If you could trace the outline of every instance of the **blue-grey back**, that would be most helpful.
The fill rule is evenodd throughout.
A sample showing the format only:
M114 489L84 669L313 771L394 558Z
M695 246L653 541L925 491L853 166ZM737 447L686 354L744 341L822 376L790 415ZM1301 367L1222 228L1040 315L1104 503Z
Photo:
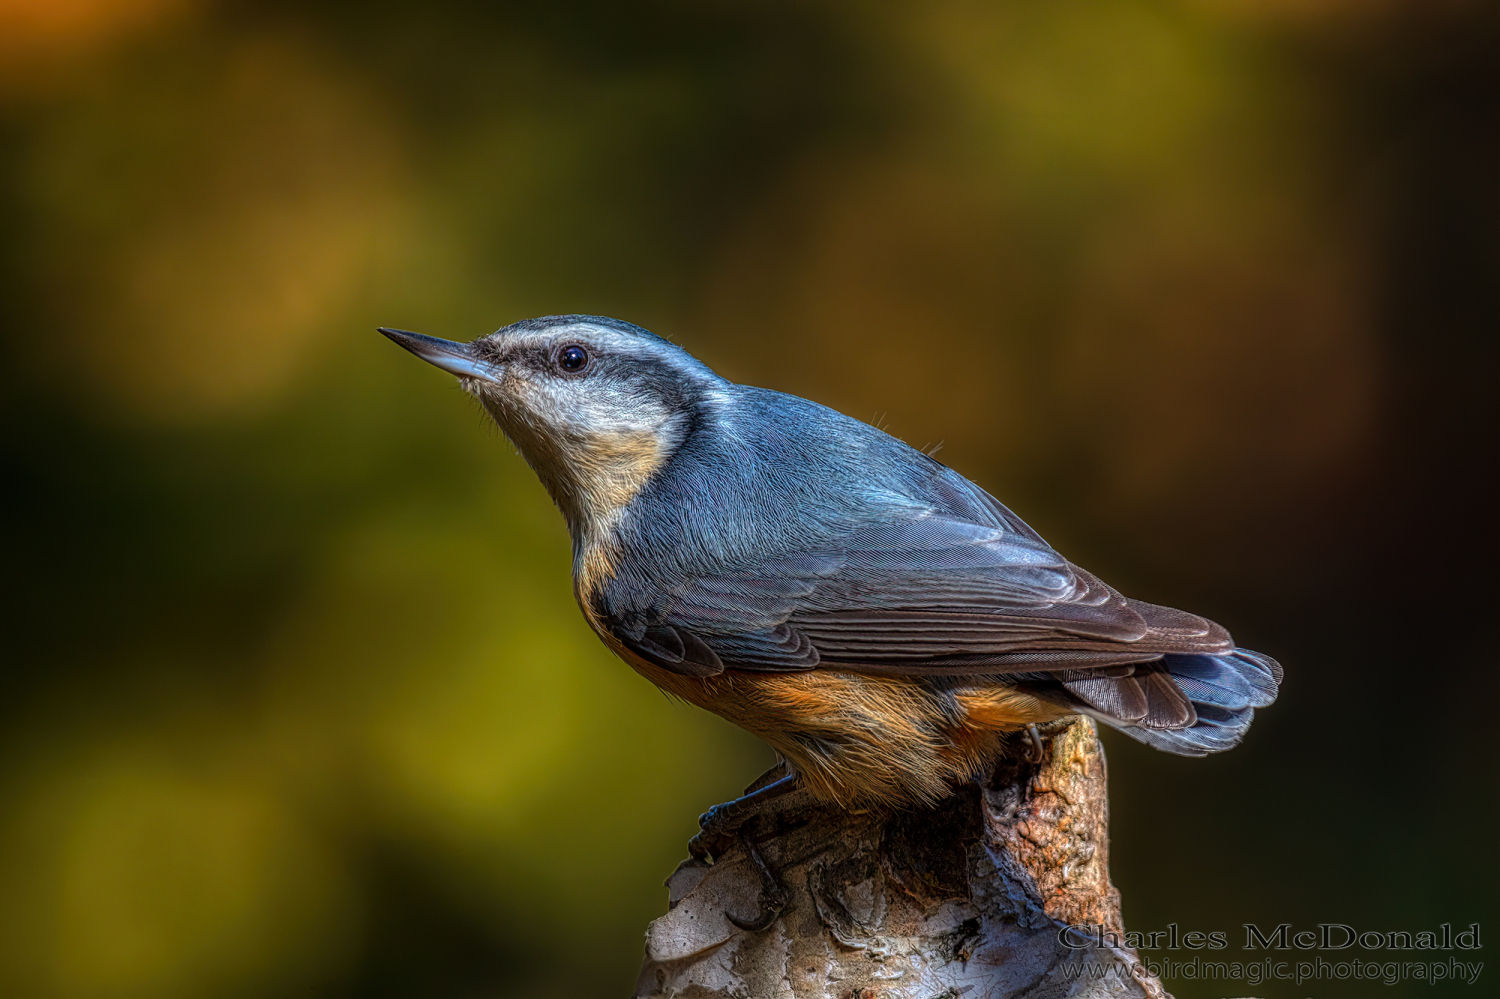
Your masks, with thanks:
M851 538L875 530L934 518L974 525L986 536L998 531L1046 548L1033 531L980 488L936 460L876 428L807 399L761 388L732 385L729 392L702 407L698 421L678 450L634 500L616 526L616 538L634 585L650 589L687 578L744 571L774 560L848 551Z

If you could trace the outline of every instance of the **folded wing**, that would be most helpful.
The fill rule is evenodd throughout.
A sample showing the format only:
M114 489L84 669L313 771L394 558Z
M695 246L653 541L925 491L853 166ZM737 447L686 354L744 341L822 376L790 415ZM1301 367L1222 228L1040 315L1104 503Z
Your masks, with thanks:
M684 639L652 640L647 630L689 633L713 653L723 668L791 672L820 666L881 673L969 675L1074 670L1153 661L1170 652L1219 654L1234 648L1226 631L1211 622L1187 613L1127 599L1089 573L1067 562L1038 538L1002 528L931 516L854 530L826 550L776 559L685 579L657 598L650 614L613 614L606 589L602 615L629 645L648 643L674 651Z

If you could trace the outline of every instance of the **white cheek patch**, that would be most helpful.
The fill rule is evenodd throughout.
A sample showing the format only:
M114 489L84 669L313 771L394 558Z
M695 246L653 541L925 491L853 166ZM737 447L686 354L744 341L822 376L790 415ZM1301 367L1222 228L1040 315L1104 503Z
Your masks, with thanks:
M658 400L638 393L627 393L611 387L579 381L548 386L554 420L563 433L583 437L601 434L625 434L651 432L667 421L670 415Z

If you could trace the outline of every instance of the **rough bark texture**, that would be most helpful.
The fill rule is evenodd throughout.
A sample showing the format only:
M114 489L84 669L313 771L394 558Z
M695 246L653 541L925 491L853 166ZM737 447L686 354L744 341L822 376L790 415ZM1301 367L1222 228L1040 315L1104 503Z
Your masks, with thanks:
M1071 945L1059 939L1062 926L1082 924L1123 935L1119 898L1107 872L1107 813L1104 759L1092 721L1077 718L1044 728L1042 762L1027 763L1018 755L1001 763L983 787L970 785L933 809L855 814L817 804L800 791L769 803L748 821L744 830L791 898L790 905L768 929L753 933L735 927L728 915L747 921L759 913L764 881L746 851L737 845L711 866L686 860L668 880L670 911L651 923L636 997L765 999L982 999L1075 997L1169 997L1130 949ZM1079 973L1085 961L1108 973Z

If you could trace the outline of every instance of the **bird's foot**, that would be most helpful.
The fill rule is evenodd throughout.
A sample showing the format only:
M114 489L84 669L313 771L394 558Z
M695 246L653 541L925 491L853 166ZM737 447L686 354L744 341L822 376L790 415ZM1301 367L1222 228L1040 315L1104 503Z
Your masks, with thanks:
M752 783L740 798L714 806L700 816L700 831L688 842L689 852L696 861L705 864L716 863L736 843L745 851L761 882L760 911L752 918L742 919L726 910L725 917L735 926L748 932L758 932L771 926L789 904L789 895L749 834L747 826L766 803L795 789L798 775L783 761Z
M700 816L700 830L688 842L689 853L696 860L705 864L712 864L715 858L720 857L732 842L732 835L735 830L726 831L722 827L723 823L714 821L714 808Z
M700 829L688 843L689 852L697 860L707 863L718 857L735 842L736 835L748 817L765 803L796 788L797 774L783 761L752 783L741 797L714 806L699 817Z
M1043 744L1035 724L1028 724L1024 730L1029 740L1025 757L1028 762L1039 763L1045 758L1045 752Z

